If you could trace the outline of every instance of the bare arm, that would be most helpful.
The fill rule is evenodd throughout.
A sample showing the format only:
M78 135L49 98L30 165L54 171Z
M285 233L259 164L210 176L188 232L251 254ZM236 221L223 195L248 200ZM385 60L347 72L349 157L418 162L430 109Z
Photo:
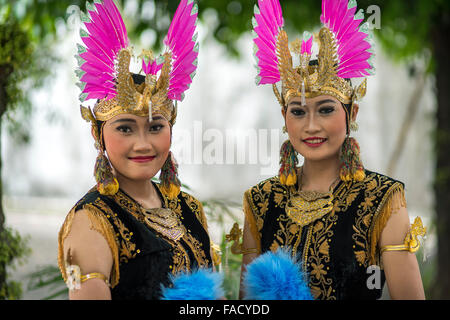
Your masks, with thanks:
M111 251L105 238L98 232L92 229L90 220L87 214L83 209L75 213L70 232L64 242L64 253L65 259L69 258L70 263L80 267L82 275L94 272L104 274L109 280L113 263L113 259ZM90 299L101 300L111 300L111 294L109 286L101 279L91 279L81 283L81 289L69 290L69 299L74 300L86 300ZM70 257L66 256L70 248Z
M244 252L246 249L257 248L258 246L257 241L250 230L251 229L246 218L244 223L243 238L243 243L242 248ZM259 253L244 253L243 256L241 269L240 286L239 295L239 299L243 299L245 292L242 281L243 279L243 275L246 270L246 265L250 263L259 256Z
M425 299L424 291L418 264L415 254L408 251L386 251L382 253L382 259L385 271L387 283L391 299L401 299L405 300L418 299ZM401 207L398 212L392 214L382 232L379 243L380 248L387 245L396 245L403 244L404 239L410 228L410 222L406 207Z

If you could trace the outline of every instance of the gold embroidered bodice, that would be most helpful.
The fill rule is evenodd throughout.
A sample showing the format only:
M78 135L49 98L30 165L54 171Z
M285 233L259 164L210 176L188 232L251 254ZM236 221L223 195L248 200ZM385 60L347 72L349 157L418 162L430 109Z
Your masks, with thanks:
M159 190L159 186L154 184L163 203L163 208L146 210L133 199L121 190L113 196L100 195L95 188L91 189L73 208L68 215L60 231L58 240L59 244L58 262L64 279L66 279L64 248L64 241L70 231L72 219L78 210L85 209L91 221L91 228L101 233L107 241L113 255L113 266L110 278L112 297L118 299L155 299L159 298L161 284L169 285L169 274L175 274L180 271L187 271L199 267L211 267L210 244L206 220L201 203L189 194L182 191L176 199L168 199Z
M275 251L278 247L289 247L294 255L301 259L302 266L309 276L308 284L314 297L318 299L363 299L378 298L381 294L381 290L369 290L366 285L368 266L380 263L378 243L381 233L391 213L406 205L402 183L383 175L366 170L366 179L361 182L338 182L331 196L324 199L324 207L332 205L331 211L309 218L297 219L290 214L290 197L295 194L298 186L286 186L280 183L278 176L268 179L246 191L244 195L244 212L254 238L257 240L259 253L263 253L269 250Z

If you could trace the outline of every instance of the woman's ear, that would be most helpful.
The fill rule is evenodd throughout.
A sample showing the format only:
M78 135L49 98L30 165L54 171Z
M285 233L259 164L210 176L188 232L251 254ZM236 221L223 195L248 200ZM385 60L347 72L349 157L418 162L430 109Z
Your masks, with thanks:
M356 121L357 116L359 109L359 105L355 103L353 105L352 115L352 119L350 120L355 121Z

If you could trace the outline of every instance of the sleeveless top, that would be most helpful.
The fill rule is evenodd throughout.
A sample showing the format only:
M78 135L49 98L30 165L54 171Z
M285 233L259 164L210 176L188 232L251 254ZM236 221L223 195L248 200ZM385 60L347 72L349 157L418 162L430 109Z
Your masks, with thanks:
M113 257L113 265L110 277L112 299L161 299L161 285L167 286L171 285L169 274L175 274L180 271L189 271L195 268L212 268L212 261L210 253L210 240L207 230L207 222L201 203L189 194L182 192L174 199L167 198L160 190L158 184L152 182L160 196L163 207L171 210L163 211L166 215L160 216L154 214L155 209L145 210L121 189L113 196L101 195L94 187L74 206L67 216L59 233L58 240L58 262L63 278L67 281L63 244L70 231L72 220L77 210L83 209L87 211L91 224L91 228L101 233L108 243ZM167 219L167 212L171 213Z
M340 181L333 191L333 210L322 217L302 227L290 219L284 210L290 194L298 190L298 185L288 186L281 184L277 176L264 181L246 191L244 195L244 212L252 233L258 244L259 252L275 251L280 247L291 249L294 258L298 259L307 275L308 284L315 299L380 299L385 279L380 260L379 250L377 246L381 233L391 213L406 205L402 183L381 174L365 170L366 178L361 182L347 182ZM379 285L371 286L367 284L369 277L374 273L372 265L377 265L380 278Z

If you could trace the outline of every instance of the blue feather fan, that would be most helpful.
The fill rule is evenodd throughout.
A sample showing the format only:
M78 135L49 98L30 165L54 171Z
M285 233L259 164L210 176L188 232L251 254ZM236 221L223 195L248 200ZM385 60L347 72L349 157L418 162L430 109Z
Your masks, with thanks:
M294 261L288 251L283 250L279 250L274 253L270 251L263 254L247 265L247 270L244 275L243 284L246 292L245 299L250 300L313 300L310 290L305 281L306 276L301 270L301 266Z
M173 285L172 287L166 287L162 286L162 296L161 300L216 300L224 296L224 292L222 287L223 279L223 273L214 272L209 269L199 269L188 273L190 272L182 272L175 275L169 275Z

